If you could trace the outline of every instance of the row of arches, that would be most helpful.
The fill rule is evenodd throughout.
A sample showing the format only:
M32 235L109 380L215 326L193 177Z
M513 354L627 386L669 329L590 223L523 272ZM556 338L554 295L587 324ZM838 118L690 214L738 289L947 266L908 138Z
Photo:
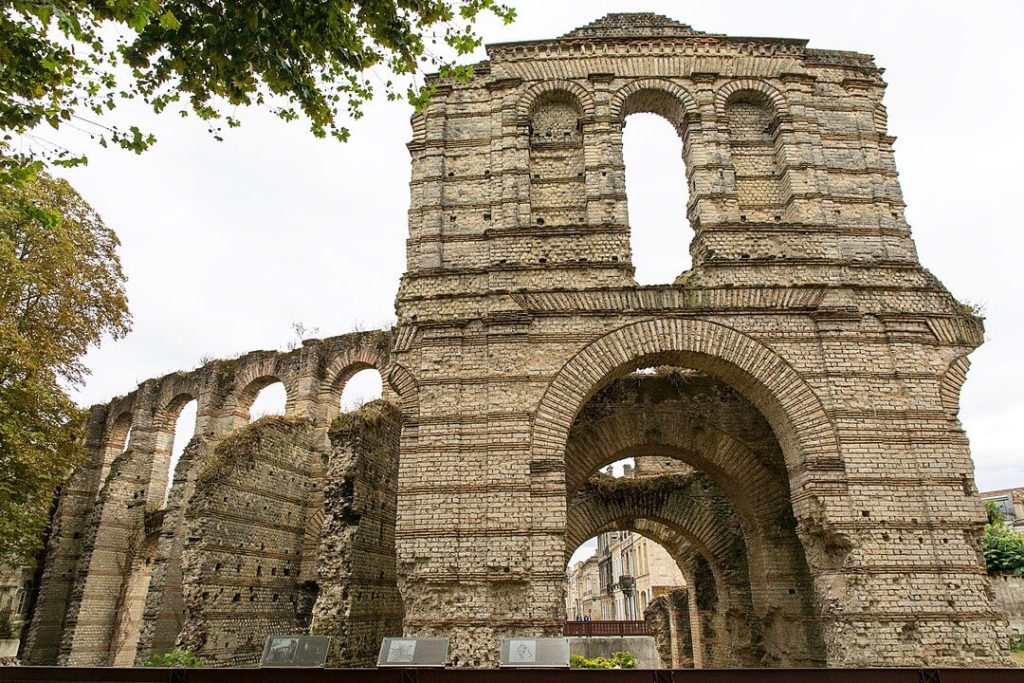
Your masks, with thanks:
M631 81L611 94L608 105L612 118L618 120L632 112L631 107L636 106L638 93L643 97L660 97L671 103L676 119L681 123L687 115L698 116L700 112L697 98L683 85L673 80L661 78L643 78ZM573 81L557 79L551 79L531 85L517 101L515 112L519 118L528 118L537 109L537 103L556 98L569 103L586 117L595 116L598 108L594 95L585 87ZM769 103L772 109L781 113L788 113L789 106L784 95L777 89L766 81L750 78L741 78L722 83L714 92L712 100L714 112L724 114L727 106L737 93L755 93Z
M327 431L336 415L383 394L381 370L387 365L390 337L382 332L365 332L312 342L290 353L255 352L235 361L215 361L191 373L177 373L142 383L136 392L91 410L85 445L89 457L74 474L59 505L45 564L50 578L43 583L27 645L30 660L40 664L65 663L88 665L129 664L144 647L173 648L183 615L181 555L193 491L203 470L215 457L217 447L248 423L273 414L296 418L280 424L287 428ZM76 626L80 614L88 614L90 628L101 637L87 636ZM118 591L102 578L112 573L122 577Z
M185 448L196 434L198 427L198 400L190 394L184 393L176 396L160 411L156 426L154 474L167 467L161 478L164 482L161 504L165 506L174 482L177 465ZM246 423L270 416L283 416L289 412L288 392L284 382L273 376L261 376L251 381L241 392L240 408L246 416ZM337 406L331 410L333 414L349 412L370 401L381 398L383 390L382 376L376 368L364 367L352 369L331 393L337 395ZM131 447L133 428L132 413L126 410L120 413L110 422L104 456L103 482L109 476L111 462Z
M611 129L592 122L594 108L591 96L578 85L559 81L531 89L520 106L530 131L530 221L537 226L626 222L630 227L630 251L637 284L670 283L693 265L691 244L699 221L696 199L700 196L726 195L735 202L740 222L779 222L786 215L789 195L782 159L782 141L778 136L783 97L769 85L758 81L733 82L717 91L715 109L721 121L703 132L695 99L683 88L672 81L649 79L631 83L614 94L610 107ZM613 152L611 166L588 167L586 151L591 134L606 156L609 144ZM605 198L623 198L625 211Z

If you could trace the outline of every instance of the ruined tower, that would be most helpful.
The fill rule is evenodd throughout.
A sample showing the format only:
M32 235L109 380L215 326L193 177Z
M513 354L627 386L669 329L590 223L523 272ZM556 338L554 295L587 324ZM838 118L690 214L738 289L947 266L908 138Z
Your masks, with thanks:
M480 661L504 635L559 633L568 534L574 544L610 527L638 529L665 543L701 548L722 593L735 592L728 564L690 512L625 505L577 517L575 487L611 459L654 452L698 465L726 495L741 523L747 568L746 618L755 620L760 662L796 665L966 664L997 661L998 615L991 608L978 542L983 522L967 442L956 415L969 352L982 342L982 323L920 265L907 223L882 98L886 84L870 55L808 48L804 40L715 36L651 13L607 16L556 39L492 45L468 82L440 81L432 104L414 122L408 263L397 300L398 324L392 359L415 387L415 412L402 435L397 550L408 635L452 635L455 656L465 664ZM640 286L633 280L621 142L626 118L641 111L663 116L682 140L693 266L667 286ZM742 420L731 434L720 422L669 416L660 422L631 402L606 411L604 427L587 437L587 407L629 372L658 365L681 368L731 391L770 428L773 444L743 442Z

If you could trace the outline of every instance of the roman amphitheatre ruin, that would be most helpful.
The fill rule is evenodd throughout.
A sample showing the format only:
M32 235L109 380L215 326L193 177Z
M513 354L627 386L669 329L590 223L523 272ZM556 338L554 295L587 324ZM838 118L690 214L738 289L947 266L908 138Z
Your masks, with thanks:
M884 109L882 71L868 54L808 48L806 40L711 35L659 15L610 14L558 38L492 45L467 82L440 80L430 106L411 120L412 173L406 272L399 285L395 327L310 341L289 352L259 351L142 382L134 392L90 409L85 460L61 491L25 651L26 663L96 666L140 664L152 653L185 646L216 665L254 665L270 632L330 634L332 666L372 665L383 636L449 636L451 666L493 666L503 636L562 634L566 560L580 542L608 530L633 530L666 547L697 595L693 629L709 667L984 666L1005 663L1006 619L994 606L979 547L984 517L957 408L970 352L982 343L983 323L920 264L907 222ZM693 266L665 285L639 286L633 276L622 153L623 125L635 113L657 114L672 124L682 141ZM384 399L342 414L338 396L354 372L374 367L384 379ZM279 380L287 390L286 415L249 422L249 409L259 389ZM183 405L198 402L195 431L173 473L169 469L175 420ZM637 458L634 480L602 480L599 469L628 455Z

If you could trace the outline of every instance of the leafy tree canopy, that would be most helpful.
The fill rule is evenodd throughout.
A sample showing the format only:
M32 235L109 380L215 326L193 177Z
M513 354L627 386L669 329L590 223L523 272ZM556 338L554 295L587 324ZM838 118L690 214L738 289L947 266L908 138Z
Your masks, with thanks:
M183 116L194 114L210 122L210 131L219 136L220 125L236 126L240 122L231 114L240 106L268 104L285 121L305 115L315 135L347 139L346 119L360 117L362 105L379 90L392 100L404 97L420 108L433 90L412 78L426 67L454 77L468 77L468 67L457 67L441 54L467 55L482 43L473 26L482 13L492 14L511 23L515 11L492 0L249 0L242 2L181 0L6 0L0 3L0 129L8 135L27 134L41 123L91 128L104 146L110 142L140 153L156 140L135 125L122 130L96 120L126 99L140 98L158 112L173 106ZM66 165L81 163L85 160L58 149L49 153L49 160ZM31 155L8 154L5 159L8 172L33 160Z
M123 337L130 325L122 270L116 253L117 237L67 182L39 173L17 185L0 183L0 560L18 561L29 555L37 546L46 523L55 488L68 475L78 456L78 427L82 417L61 386L80 383L86 372L80 358L104 335Z

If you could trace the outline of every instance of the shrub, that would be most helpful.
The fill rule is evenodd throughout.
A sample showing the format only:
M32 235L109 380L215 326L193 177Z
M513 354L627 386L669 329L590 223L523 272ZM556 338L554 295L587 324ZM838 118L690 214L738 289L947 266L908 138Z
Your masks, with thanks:
M574 655L570 657L570 664L571 668L591 669L631 669L636 668L637 660L633 654L626 652L617 652L612 654L611 658L600 657L590 658Z
M1024 535L1015 533L1004 521L993 503L989 502L986 504L989 520L982 538L982 548L988 572L994 574L1001 574L1024 575Z
M184 649L175 649L165 653L154 653L146 660L143 666L151 668L203 668L204 664L201 658L190 650Z

